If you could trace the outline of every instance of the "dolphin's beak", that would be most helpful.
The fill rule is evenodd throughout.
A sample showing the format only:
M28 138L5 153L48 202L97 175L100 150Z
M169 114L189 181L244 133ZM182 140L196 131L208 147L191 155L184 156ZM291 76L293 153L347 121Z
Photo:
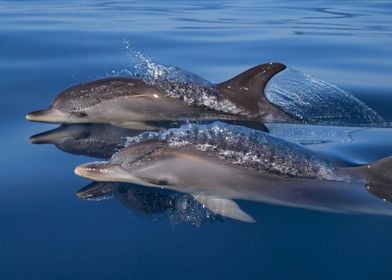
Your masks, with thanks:
M41 133L34 135L29 138L30 142L34 144L59 144L70 138L70 136L67 132L66 130L61 127Z
M67 115L60 111L56 109L52 108L48 108L48 109L37 111L32 112L27 114L26 117L27 120L39 122L59 123L63 122L67 119Z
M122 166L112 164L109 162L98 162L94 163L89 163L80 165L76 167L74 171L76 175L95 181L102 182L133 182L135 178L121 167Z

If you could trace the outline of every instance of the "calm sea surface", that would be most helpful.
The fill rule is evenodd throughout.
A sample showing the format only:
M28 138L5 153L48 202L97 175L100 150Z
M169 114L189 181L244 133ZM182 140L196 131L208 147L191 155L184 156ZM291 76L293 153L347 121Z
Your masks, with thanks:
M161 64L177 66L214 82L226 80L246 69L264 62L279 61L337 85L362 100L387 120L392 122L392 1L120 1L0 1L0 92L2 131L1 135L0 186L0 279L299 279L391 279L392 267L392 217L334 214L248 202L239 202L242 208L257 220L257 224L248 224L226 219L204 219L202 214L142 214L133 210L116 198L97 202L79 199L75 194L90 182L73 175L74 166L94 159L63 152L52 145L34 145L29 142L29 136L57 127L53 125L26 122L25 113L47 106L55 94L71 85L107 76L131 67L132 53L138 51L148 55ZM366 163L392 154L391 131L379 129L363 133L350 144L330 147L329 152L349 162Z

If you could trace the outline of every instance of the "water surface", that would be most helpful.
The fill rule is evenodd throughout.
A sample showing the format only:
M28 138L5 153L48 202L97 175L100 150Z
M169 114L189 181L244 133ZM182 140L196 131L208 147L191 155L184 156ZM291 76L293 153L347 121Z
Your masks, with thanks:
M32 135L57 126L25 122L25 113L47 106L55 94L71 85L111 75L130 68L133 50L148 54L161 64L178 66L213 82L226 80L246 69L266 61L278 61L332 83L355 95L388 121L392 121L392 49L392 4L388 1L253 1L173 1L82 1L0 1L0 62L1 116L3 120L0 200L0 251L0 279L236 279L240 278L273 279L389 279L391 271L392 221L391 217L326 213L241 201L241 206L257 220L257 224L247 224L226 219L199 219L196 224L185 219L172 219L167 215L142 215L125 207L116 198L97 202L80 200L75 194L90 182L74 176L73 170L78 164L93 160L86 156L64 153L52 145L31 145L28 138ZM353 165L366 163L391 155L390 130L373 128L354 133L351 141L313 147ZM293 136L287 128L281 134Z

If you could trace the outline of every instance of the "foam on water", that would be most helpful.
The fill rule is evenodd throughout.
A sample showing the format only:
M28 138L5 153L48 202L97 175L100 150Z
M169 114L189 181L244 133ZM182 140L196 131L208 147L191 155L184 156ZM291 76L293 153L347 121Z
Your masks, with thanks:
M176 194L177 198L173 210L169 214L169 218L171 222L175 225L186 222L194 226L199 227L202 223L207 221L212 222L221 219L221 217L208 209L203 205L198 202L193 196L185 195L178 194Z
M349 93L329 83L294 69L289 68L273 77L267 85L265 89L265 95L268 100L283 111L292 116L307 123L330 124L341 125L345 124L386 125L385 121L374 111Z
M374 111L349 93L325 81L291 68L287 69L273 77L266 87L264 93L269 102L273 104L289 115L301 121L308 123L339 125L364 125L387 126L385 120ZM158 87L169 97L180 99L193 106L199 106L222 112L239 115L248 115L247 111L237 106L222 95L216 85L196 75L173 66L167 66L160 64L141 52L132 50L126 44L127 55L130 61L130 68L115 74L141 78L145 83Z
M267 123L269 124L264 124L267 128L269 133L279 138L304 145L311 146L320 146L333 143L336 144L346 144L350 143L354 141L353 136L354 133L370 128L343 126L326 126L320 125L298 124L276 123Z
M315 178L326 180L347 180L337 175L334 165L325 159L305 147L276 138L266 133L239 126L230 125L219 122L206 125L189 124L176 128L154 132L145 133L136 137L128 138L126 146L150 139L154 139L166 142L168 146L172 148L192 146L201 151L213 152L221 159L229 164L241 166L258 172L271 173L288 176Z
M128 50L128 55L131 65L130 69L123 70L118 74L140 78L146 83L157 87L166 93L167 96L185 101L187 104L195 106L206 107L210 109L227 113L243 115L247 113L222 96L222 95L214 84L194 74L173 66L166 66L158 63L146 55L138 51Z

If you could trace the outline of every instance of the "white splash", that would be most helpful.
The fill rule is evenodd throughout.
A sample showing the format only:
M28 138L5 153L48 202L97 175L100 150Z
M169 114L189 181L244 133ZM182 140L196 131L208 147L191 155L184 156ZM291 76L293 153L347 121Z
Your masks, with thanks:
M374 111L359 100L349 93L329 83L294 69L288 68L272 78L265 88L265 95L268 100L283 111L292 116L307 123L328 124L332 124L337 125L342 124L365 125L386 125L385 121Z
M258 172L273 173L285 176L303 177L316 178L324 180L346 180L346 178L342 178L337 175L334 165L312 151L302 146L279 139L263 132L239 126L230 125L219 122L215 122L212 124L206 125L188 124L175 129L162 130L161 132L149 133L136 137L128 138L126 146L142 141L150 139L155 139L166 142L169 147L173 148L184 147L190 145L201 151L207 151L216 153L219 158L228 163L241 166Z
M128 76L137 77L144 80L148 84L156 86L166 93L168 97L179 99L190 105L204 107L226 113L244 115L248 112L238 107L233 103L222 96L216 86L210 82L200 77L177 67L169 66L165 66L156 62L151 58L141 52L132 50L127 47L128 57L130 61L130 69L123 70L118 73L123 76Z

